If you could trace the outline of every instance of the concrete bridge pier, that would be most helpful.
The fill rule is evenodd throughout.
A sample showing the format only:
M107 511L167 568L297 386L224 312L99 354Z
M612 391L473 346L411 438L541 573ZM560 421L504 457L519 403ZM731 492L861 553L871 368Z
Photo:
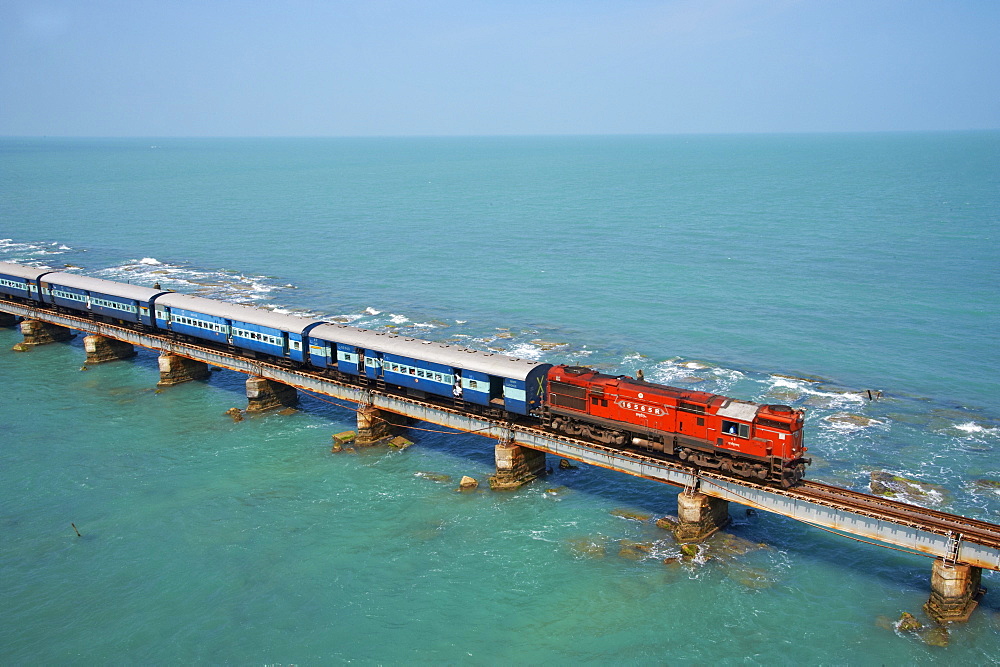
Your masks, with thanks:
M727 525L730 520L728 509L729 502L697 492L684 492L678 494L678 513L679 521L674 530L675 539L679 542L700 542Z
M86 336L83 340L86 353L85 364L96 364L131 358L137 354L133 345L116 339L94 334Z
M545 452L529 448L515 443L511 440L497 442L495 449L496 475L489 477L489 483L492 490L515 490L541 476L546 475L546 459Z
M982 568L959 563L948 564L941 558L934 560L931 581L931 593L929 601L924 605L925 612L938 623L968 621L978 602L981 592L981 578Z
M354 441L357 446L371 446L390 438L396 434L398 427L405 425L407 420L406 416L376 408L371 405L362 404L357 412L357 432Z
M24 319L20 324L21 332L24 337L23 342L18 344L15 349L24 349L28 347L66 341L74 337L75 333L70 329L39 320Z
M292 386L262 377L252 376L246 380L246 393L248 401L247 412L261 412L274 409L294 407L298 402L298 391Z
M0 312L0 328L12 328L16 326L20 320L17 316L4 312Z
M164 387L207 378L209 374L207 363L165 352L157 359L160 373L160 379L156 386Z

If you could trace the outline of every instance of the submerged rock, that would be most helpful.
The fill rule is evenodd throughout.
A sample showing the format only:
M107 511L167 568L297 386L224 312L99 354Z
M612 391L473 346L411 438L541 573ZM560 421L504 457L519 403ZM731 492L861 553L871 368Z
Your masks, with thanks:
M944 626L936 626L928 629L920 635L922 640L927 644L931 646L948 647L950 639L948 629Z
M346 431L332 435L333 443L331 451L334 453L339 453L344 451L344 445L352 443L356 437L356 433L353 431Z
M650 520L652 515L644 513L631 511L626 509L616 509L609 512L614 516L635 521L644 522Z
M979 493L993 491L991 492L1000 493L1000 480L987 479L977 479L972 481L973 491Z
M801 376L778 373L772 373L771 377L781 378L805 382L808 383L825 383L829 382L827 379L816 376Z
M397 436L388 442L389 446L396 449L403 450L413 445L413 441L409 440L402 436Z
M948 494L948 490L939 485L910 479L882 471L873 471L870 475L870 487L872 494L890 498L894 498L913 503L926 502L932 501L938 503L942 501Z
M801 393L790 389L782 387L783 388L773 388L767 392L766 397L769 402L778 402L784 404L791 404L797 401L801 398Z
M565 459L561 459L559 462L559 469L575 469L578 467L572 464L571 464L569 460Z
M869 426L883 423L879 421L862 415L846 413L838 413L824 418L825 421L837 424L846 424L863 427Z
M725 560L733 560L752 551L771 548L769 545L750 541L738 536L720 531L710 538L709 543L713 556L718 559Z
M242 421L244 418L244 414L239 408L233 407L226 411L224 414L230 416L234 423Z
M895 626L892 620L888 617L883 615L876 616L875 623L876 627L886 630L895 630Z
M572 551L577 555L595 558L604 558L606 554L606 538L601 537L599 538L582 538L570 539L568 543Z
M919 630L924 626L913 615L908 612L903 612L899 620L896 624L896 629L902 632L910 632Z
M459 486L459 490L465 491L477 489L478 485L478 481L476 479L469 476L463 476L460 482Z
M535 339L530 342L537 346L544 351L550 351L562 347L567 346L567 344L565 343L550 341L546 341L541 339Z
M439 483L447 483L451 482L452 478L450 475L439 473L422 471L415 473L415 476Z
M620 545L619 556L631 560L640 560L646 557L653 549L653 542L636 542L628 539L624 539L619 542Z
M656 521L656 526L664 530L668 531L673 532L677 526L679 522L679 518L668 516L666 516L661 518Z
M747 588L753 590L761 590L770 588L775 584L771 571L759 568L746 567L733 570L727 575L732 579Z

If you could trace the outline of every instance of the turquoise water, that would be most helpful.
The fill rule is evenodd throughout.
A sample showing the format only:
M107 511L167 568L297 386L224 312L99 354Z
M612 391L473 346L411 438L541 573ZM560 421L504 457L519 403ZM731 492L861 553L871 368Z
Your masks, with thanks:
M1000 381L997 377L1000 193L1000 133L990 133L781 136L279 140L0 139L0 260L76 266L93 275L173 288L555 361L572 361L742 398L805 406L813 478L866 491L871 471L884 470L940 486L914 502L1000 523L1000 494L981 482L1000 479ZM0 590L7 610L0 634L0 654L9 663L518 663L995 663L1000 659L1000 578L984 575L990 591L969 625L953 626L947 649L890 628L903 610L918 614L927 596L930 562L733 506L735 549L713 541L694 564L664 565L679 549L653 522L625 519L622 510L658 517L676 512L675 489L595 469L560 471L513 494L454 492L462 474L484 480L492 471L492 441L471 436L411 431L411 449L331 455L329 435L353 427L353 412L309 396L295 415L269 415L234 424L223 411L245 405L241 375L222 370L206 381L157 392L155 354L82 371L81 341L14 354L18 333L0 329L2 538ZM652 544L638 554L622 540Z

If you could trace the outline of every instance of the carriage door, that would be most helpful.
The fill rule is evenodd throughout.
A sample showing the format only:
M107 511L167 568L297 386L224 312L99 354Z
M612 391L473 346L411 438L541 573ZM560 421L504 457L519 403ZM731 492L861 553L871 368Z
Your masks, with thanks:
M492 406L502 408L504 405L503 378L490 375L489 378L489 402Z
M359 362L364 364L364 376L373 379L381 379L383 374L383 361L380 353L378 352L360 350L361 357Z

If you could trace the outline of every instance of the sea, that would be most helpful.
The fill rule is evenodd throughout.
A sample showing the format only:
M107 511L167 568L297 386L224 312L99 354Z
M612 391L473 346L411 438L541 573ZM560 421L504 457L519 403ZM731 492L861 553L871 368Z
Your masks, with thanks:
M868 493L873 479L898 478L897 499L1000 524L1000 131L933 133L533 137L125 139L0 138L0 259L179 291L554 363L571 363L746 400L804 408L812 479ZM356 428L351 405L304 393L297 411L233 420L225 411L246 406L243 375L220 369L206 380L158 390L157 354L143 349L133 360L86 367L81 339L15 352L19 331L0 328L0 660L5 664L473 665L1000 664L1000 573L984 572L986 594L969 623L935 628L925 614L932 560L731 504L732 525L688 559L656 519L676 515L677 488L580 464L565 470L550 456L551 474L514 492L490 492L494 441L425 424L404 433L414 446L331 452L332 435ZM925 625L919 632L899 629L905 611ZM473 493L456 490L466 474L481 483Z

